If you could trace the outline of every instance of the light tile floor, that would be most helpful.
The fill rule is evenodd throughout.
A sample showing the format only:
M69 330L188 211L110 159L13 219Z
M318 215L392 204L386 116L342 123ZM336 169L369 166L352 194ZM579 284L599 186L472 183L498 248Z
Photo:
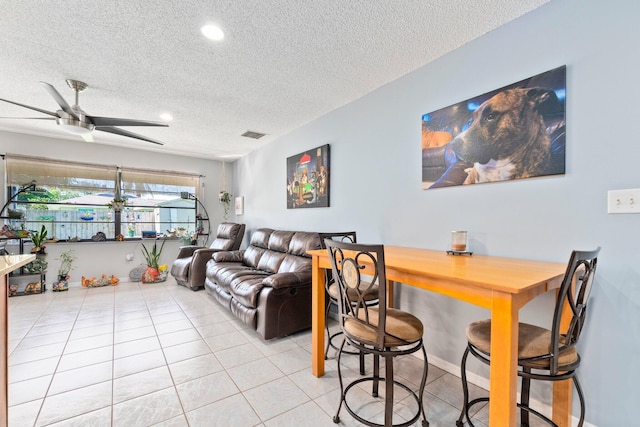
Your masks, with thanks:
M340 399L335 359L327 360L325 377L316 378L310 374L310 331L266 342L234 318L204 291L194 292L178 285L171 278L159 284L122 283L118 286L88 289L73 287L65 292L9 298L9 427L45 426L66 427L126 427L149 426L177 427L246 426L334 426L332 419ZM461 406L462 394L459 378L430 365L425 397L425 408L431 427L454 426ZM383 412L380 400L374 403L366 389L355 391L352 407L379 420ZM417 388L422 361L409 355L396 365L397 375ZM357 377L357 357L343 356L347 378ZM403 393L398 393L397 416L405 418L410 409ZM340 426L358 426L343 407ZM487 411L485 407L476 414L477 426L486 426ZM483 391L474 387L473 394Z

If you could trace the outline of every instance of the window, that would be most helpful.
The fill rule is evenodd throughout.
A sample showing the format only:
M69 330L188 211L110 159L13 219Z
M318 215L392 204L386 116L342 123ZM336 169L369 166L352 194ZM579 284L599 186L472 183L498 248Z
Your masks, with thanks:
M7 193L13 199L8 207L14 211L10 221L13 228L32 230L39 230L44 224L49 235L61 240L87 240L101 232L110 240L120 233L126 238L140 237L143 231L164 234L174 230L189 235L204 228L198 219L196 202L191 196L196 195L200 179L198 175L169 171L158 171L126 168L113 165L103 165L68 162L6 154ZM118 198L126 201L121 211L111 209L108 205ZM16 194L27 187L26 191Z

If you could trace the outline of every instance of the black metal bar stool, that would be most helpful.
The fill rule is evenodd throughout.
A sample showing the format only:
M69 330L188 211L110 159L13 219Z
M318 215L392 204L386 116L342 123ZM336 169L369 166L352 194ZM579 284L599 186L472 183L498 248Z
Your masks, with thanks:
M590 251L573 251L561 286L558 291L551 329L523 323L519 323L518 350L518 375L521 379L521 398L517 405L520 410L521 427L529 427L529 415L531 414L556 427L552 420L529 406L530 380L558 381L572 379L578 395L581 410L578 427L584 424L585 408L584 396L576 375L576 371L580 364L580 356L577 351L576 347L585 323L587 303L592 286L597 264L597 258L600 248ZM486 319L469 324L466 332L468 343L461 362L461 374L464 397L463 408L456 425L462 427L465 418L470 426L474 426L469 415L469 409L476 403L489 401L487 396L470 401L466 373L466 364L469 353L485 364L490 364L491 330L491 319ZM571 318L567 328L563 328L562 316L564 307L570 308Z
M429 427L423 408L423 396L428 370L427 356L423 343L423 324L419 319L409 313L386 306L386 278L384 258L384 249L382 245L366 245L328 240L325 241L331 262L333 278L337 287L339 321L343 334L343 342L339 349L337 363L341 392L340 403L333 421L339 424L342 405L360 423L374 427L406 427L412 425L422 416L422 427ZM384 404L384 425L362 417L348 404L347 396L354 387L365 382L370 382L372 386L372 397L378 397L379 385L381 381L385 387ZM373 375L359 378L344 386L340 362L346 342L364 354L372 354L374 359ZM411 354L422 350L424 366L418 393L394 378L394 358ZM411 420L393 423L394 387L400 388L408 392L417 405L417 409ZM379 303L376 307L367 305L366 295L375 286L377 290ZM380 358L384 358L384 377L380 376Z
M331 334L329 327L329 317L332 307L337 307L338 303L338 289L331 271L326 272L325 288L328 302L325 313L325 325L327 333L327 341L325 351L325 361L328 357L329 347L333 348L338 352L339 346L334 343L334 338L341 336L343 334L341 329ZM351 243L356 243L356 231L349 232L319 233L322 249L327 249L324 240L327 239ZM369 290L365 298L365 303L370 306L378 305L378 291L376 285ZM359 362L360 374L364 376L365 370L364 353L354 350L343 349L343 354L359 355Z

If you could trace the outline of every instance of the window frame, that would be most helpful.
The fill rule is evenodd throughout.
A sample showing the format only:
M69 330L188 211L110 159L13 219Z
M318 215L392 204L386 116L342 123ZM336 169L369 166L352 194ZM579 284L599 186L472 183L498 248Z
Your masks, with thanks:
M140 240L143 231L155 231L157 236L170 237L182 237L184 227L184 241L191 241L190 237L200 231L203 235L208 232L202 228L202 216L198 211L197 201L183 195L196 196L201 186L201 175L176 171L144 169L113 165L103 165L12 154L5 154L4 158L6 198L8 202L7 211L0 214L6 215L9 208L23 211L23 219L1 217L14 228L23 228L29 230L38 230L45 224L50 237L54 236L59 241L95 241L99 233L90 230L99 230L105 234L106 241L118 240L120 234L124 240ZM27 191L16 197L16 192L35 181L36 190L46 190L46 194L59 197L77 190L83 196L54 200L28 200ZM126 180L133 176L139 191L135 194L126 192L126 182L122 180L123 174ZM109 203L123 198L129 201L122 211L108 208ZM47 210L41 215L35 215L32 206L46 205ZM131 236L129 230L131 224L135 231ZM162 196L156 199L154 191ZM66 233L72 229L77 232ZM72 203L63 203L75 199ZM150 195L144 200L143 195Z

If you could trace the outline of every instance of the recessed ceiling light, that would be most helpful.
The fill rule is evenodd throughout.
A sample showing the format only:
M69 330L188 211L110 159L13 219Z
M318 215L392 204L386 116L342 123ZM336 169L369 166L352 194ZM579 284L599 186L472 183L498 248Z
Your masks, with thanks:
M167 113L163 113L159 115L162 120L169 121L173 120L173 118L171 114Z
M201 28L201 31L204 36L212 40L217 41L224 39L224 34L222 30L217 26L212 24L208 25L206 25Z

